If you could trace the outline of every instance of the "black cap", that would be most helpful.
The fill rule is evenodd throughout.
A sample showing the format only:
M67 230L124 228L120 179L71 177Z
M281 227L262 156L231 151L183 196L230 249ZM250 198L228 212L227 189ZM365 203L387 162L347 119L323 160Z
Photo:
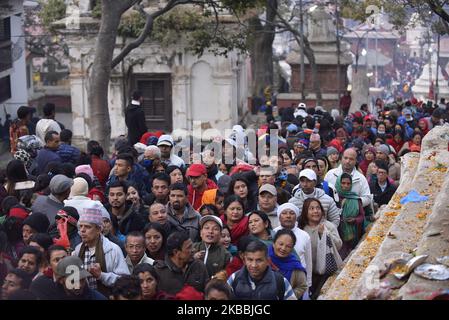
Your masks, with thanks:
M437 108L433 111L432 116L439 119L441 119L443 117L444 113L442 109L438 108Z

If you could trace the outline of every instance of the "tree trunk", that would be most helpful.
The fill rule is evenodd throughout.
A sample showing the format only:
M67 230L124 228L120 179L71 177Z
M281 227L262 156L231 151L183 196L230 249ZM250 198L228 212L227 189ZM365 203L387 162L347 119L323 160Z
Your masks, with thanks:
M132 1L123 1L119 4L116 0L102 0L102 9L101 22L99 32L95 46L95 54L91 72L89 78L88 96L89 106L89 118L87 121L91 135L91 139L96 140L108 151L110 144L111 125L109 116L108 99L108 91L111 72L111 63L116 41L117 32L121 17L125 10L132 6Z
M275 35L275 26L274 21L278 4L277 0L267 0L266 12L267 10L265 25L262 25L261 21L257 16L249 20L251 38L250 36L248 49L249 48L251 63L252 80L251 83L252 96L263 96L263 89L267 86L273 84L273 59L272 46Z

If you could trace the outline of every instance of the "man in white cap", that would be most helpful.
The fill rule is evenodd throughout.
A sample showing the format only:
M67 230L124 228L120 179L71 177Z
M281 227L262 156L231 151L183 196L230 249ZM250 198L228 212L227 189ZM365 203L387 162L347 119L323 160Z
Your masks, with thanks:
M52 178L49 185L50 191L50 195L46 196L42 195L37 197L31 208L32 212L40 212L45 213L49 220L51 225L55 222L55 218L58 211L64 207L64 201L69 197L73 183L73 179L67 177L64 175L60 174L53 177Z
M306 268L307 278L307 283L310 288L312 284L312 252L311 241L310 237L308 233L298 228L298 224L297 221L300 215L298 207L291 203L284 203L278 207L277 214L281 225L273 230L275 233L282 229L286 229L290 230L295 234L296 238L295 250L297 254L300 259L302 265Z
M174 146L174 142L172 137L169 135L161 135L158 140L157 146L158 146L161 152L161 161L167 164L168 165L173 165L177 166L181 168L185 166L185 163L183 159L172 153L172 150Z
M90 208L84 208L80 215L78 223L79 233L83 242L78 245L72 253L72 255L77 256L83 261L83 267L93 275L88 280L89 289L97 289L108 297L110 289L121 275L130 275L129 270L120 247L110 241L102 235L103 221L103 217L101 211L97 206Z
M341 209L337 208L335 201L331 197L326 194L324 190L316 188L317 178L315 171L311 169L305 169L300 172L299 178L301 187L289 201L291 203L298 207L300 213L302 210L303 204L305 200L309 198L313 198L318 199L321 203L325 212L325 216L327 220L331 222L338 228L340 221Z
M308 115L306 111L306 104L304 103L299 103L294 113L294 117L300 116L304 118L306 118Z

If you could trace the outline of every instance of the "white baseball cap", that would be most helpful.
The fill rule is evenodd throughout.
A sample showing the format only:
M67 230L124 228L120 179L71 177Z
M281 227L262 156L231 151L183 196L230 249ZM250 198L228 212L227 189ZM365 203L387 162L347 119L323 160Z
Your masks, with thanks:
M159 139L158 140L157 146L165 145L169 146L173 146L174 144L173 138L169 135L161 135Z
M314 171L311 169L305 169L300 172L299 179L303 178L301 177L306 177L307 179L312 181L313 180L317 181L317 177L315 171Z

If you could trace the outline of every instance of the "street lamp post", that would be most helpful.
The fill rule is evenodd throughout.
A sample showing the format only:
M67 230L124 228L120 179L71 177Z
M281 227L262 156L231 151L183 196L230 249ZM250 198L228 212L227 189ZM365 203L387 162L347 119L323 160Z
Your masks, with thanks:
M305 101L305 76L304 45L304 38L303 13L303 0L299 0L299 4L300 26L300 36L301 34L300 41L301 50L300 71L301 91L302 99L304 103Z

